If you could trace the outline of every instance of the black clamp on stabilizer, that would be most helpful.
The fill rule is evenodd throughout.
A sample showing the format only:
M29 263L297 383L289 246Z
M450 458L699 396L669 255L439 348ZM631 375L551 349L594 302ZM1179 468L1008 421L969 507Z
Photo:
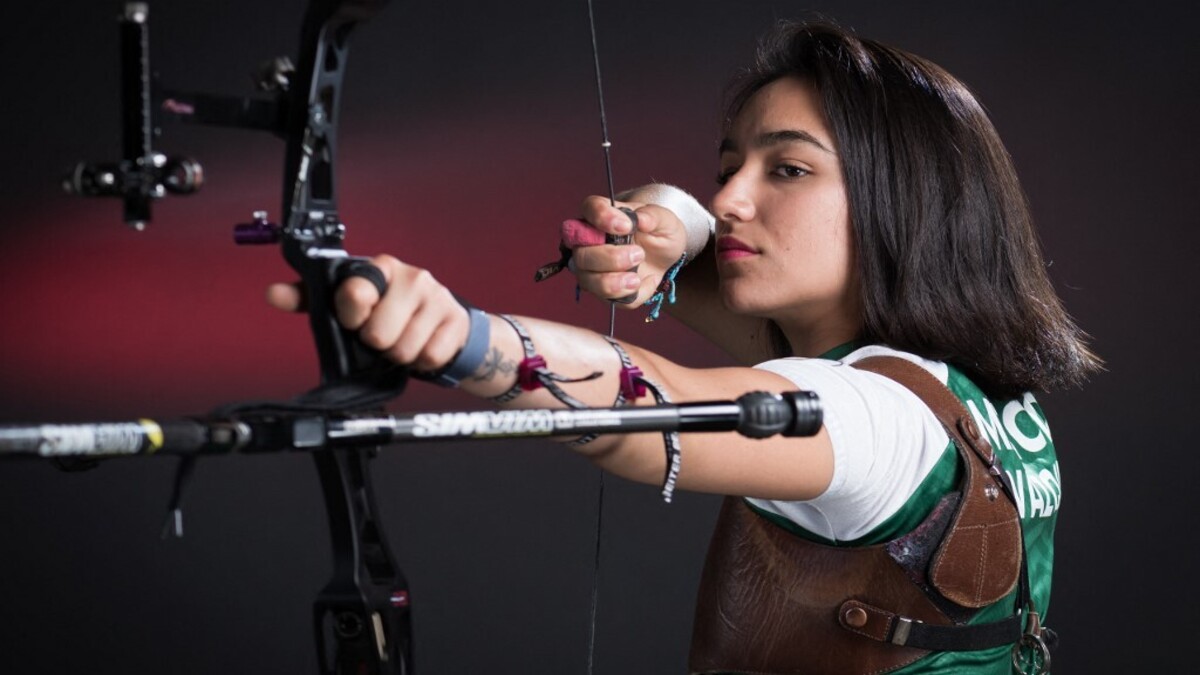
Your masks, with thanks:
M745 394L736 400L741 412L737 428L738 433L751 438L764 438L778 434L791 437L815 435L822 426L823 414L818 396L813 392L797 391L780 394L758 391Z

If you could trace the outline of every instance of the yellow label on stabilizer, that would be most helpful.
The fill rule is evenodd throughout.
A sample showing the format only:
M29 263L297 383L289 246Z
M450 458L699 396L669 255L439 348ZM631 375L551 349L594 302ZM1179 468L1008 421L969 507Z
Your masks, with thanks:
M145 432L145 436L149 443L149 447L147 449L147 453L154 453L163 447L164 441L164 437L162 429L155 421L145 418L137 420Z

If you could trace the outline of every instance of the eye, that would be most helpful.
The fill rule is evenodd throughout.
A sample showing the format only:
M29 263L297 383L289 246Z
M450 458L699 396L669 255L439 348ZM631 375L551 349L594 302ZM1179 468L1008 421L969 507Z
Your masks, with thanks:
M773 174L782 178L793 179L801 178L811 174L809 170L799 166L791 164L780 164L773 170Z

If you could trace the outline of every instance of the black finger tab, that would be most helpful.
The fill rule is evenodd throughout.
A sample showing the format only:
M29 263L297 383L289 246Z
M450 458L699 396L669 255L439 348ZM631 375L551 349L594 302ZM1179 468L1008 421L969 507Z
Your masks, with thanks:
M630 234L618 236L616 235L606 235L606 243L611 244L623 245L628 244L632 241L632 234L637 231L638 223L638 217L635 211L626 207L618 207L620 211L627 215L631 221L631 229Z
M612 235L606 235L606 243L612 244L625 245L631 243L633 234L637 230L638 224L638 217L635 211L626 207L619 207L619 209L629 217L631 221L631 230L629 235L618 236ZM615 299L614 301L623 304L632 304L637 298L637 292L635 292L623 297ZM629 271L636 272L638 268L635 264Z
M357 259L343 264L338 267L335 274L336 284L339 286L349 278L358 277L365 279L374 285L381 297L387 292L387 282L381 270L367 260Z

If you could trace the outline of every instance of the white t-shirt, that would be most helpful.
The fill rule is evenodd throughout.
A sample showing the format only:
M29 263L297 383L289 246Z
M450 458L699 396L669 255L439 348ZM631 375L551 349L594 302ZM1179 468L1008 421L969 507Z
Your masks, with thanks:
M857 349L839 360L812 358L783 358L759 364L756 368L776 373L792 381L798 388L815 392L820 398L834 454L834 470L830 485L822 495L807 501L747 500L756 508L781 516L810 532L835 542L858 540L899 511L912 496L947 449L950 439L931 410L903 385L880 375L850 367L851 363L871 356L896 356L918 364L945 385L949 376L947 365L881 346L869 346Z

